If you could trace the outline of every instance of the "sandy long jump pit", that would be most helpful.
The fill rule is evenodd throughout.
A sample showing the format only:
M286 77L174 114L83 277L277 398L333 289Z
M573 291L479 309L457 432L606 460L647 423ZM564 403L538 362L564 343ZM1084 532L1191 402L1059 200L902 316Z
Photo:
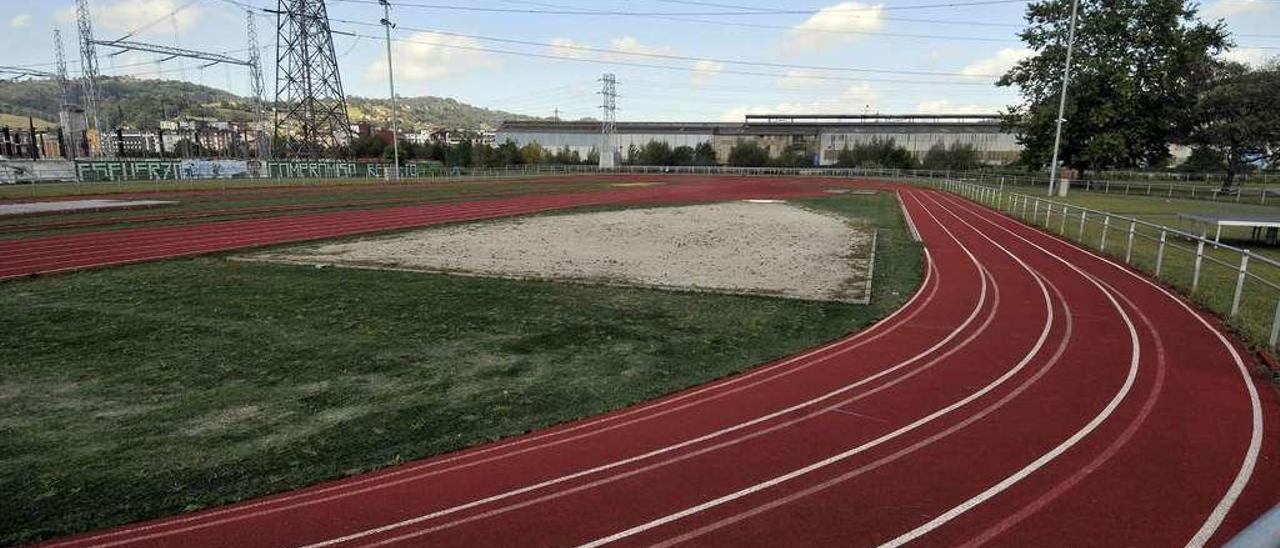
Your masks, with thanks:
M868 301L876 230L846 218L817 212L786 203L760 201L578 213L558 213L447 226L345 242L312 244L249 255L245 260L366 268L409 270L507 278L550 280L864 303Z

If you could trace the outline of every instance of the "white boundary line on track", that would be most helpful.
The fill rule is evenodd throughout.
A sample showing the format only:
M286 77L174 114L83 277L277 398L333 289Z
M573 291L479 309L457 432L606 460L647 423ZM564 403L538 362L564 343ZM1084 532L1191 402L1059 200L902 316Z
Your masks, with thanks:
M922 242L922 239L913 219L906 207L901 191L894 191L897 194L899 205L912 237L913 241L918 242Z
M723 389L825 352L833 353L821 360L784 371L776 376L757 381L763 383L819 363L827 358L839 355L879 338L901 327L906 322L890 325L892 321L912 308L929 289L930 293L921 306L930 302L938 289L929 283L940 284L940 275L929 251L924 249L925 278L909 300L886 317L858 332L824 346L755 369L722 381L692 389L684 393L639 405L624 411L588 419L578 424L526 437L503 441L458 455L429 461L370 477L343 482L335 485L195 514L53 543L47 546L62 546L91 543L101 546L111 546L156 538L306 506L421 479L419 472L424 476L450 471L468 465L464 464L444 470L422 471L453 462L596 426L623 418L659 409L710 391ZM94 543L100 539L129 535L184 523L206 520L227 514L236 515L104 544ZM662 416L652 415L641 417L607 428L611 429ZM568 440L557 440L519 450L525 452L562 443ZM685 406L697 405L717 399L717 394L702 400L695 400ZM333 491L347 491L317 499L311 497ZM577 439L605 431L583 433L571 439ZM406 475L410 477L387 482L387 478ZM510 453L488 459L505 458L519 453ZM272 507L247 513L242 512L264 506ZM348 490L368 483L376 485L359 489ZM299 502L280 505L300 498L309 498Z
M1197 532L1188 542L1188 546L1203 546L1210 540L1246 486L1254 470L1261 447L1263 434L1263 423L1260 399L1243 359L1233 344L1217 329L1183 300L1154 282L1109 258L1082 249L1076 244L1055 238L1042 231L1021 224L1017 224L1025 229L1035 231L1035 233L1072 247L1152 287L1178 304L1219 340L1233 358L1251 400L1252 424L1252 435L1240 469L1228 489ZM1050 256L1057 257L1047 250L1000 224L978 215L988 223L1040 249Z
M944 338L925 350L889 368L806 401L694 438L660 448L641 454L495 495L393 523L307 545L303 548L319 548L349 541L401 528L511 497L588 475L623 466L709 440L762 423L843 394L902 369L936 351L952 341L977 318L979 313L987 301L988 283L984 267L975 261L982 283L981 293L975 306L967 318ZM823 361L841 354L833 353L816 359Z
M755 493L836 463L898 437L970 403L987 394L1019 372L1037 355L1047 339L1054 322L1054 315L1051 298L1045 285L1026 264L1014 257L1030 274L1040 288L1047 313L1045 325L1037 342L1017 364L992 382L970 395L876 439L793 471L668 515L584 544L581 548L592 548L611 543ZM935 221L961 248L975 265L981 264L968 248L944 225L926 209Z
M881 548L896 548L930 532L994 497L1051 462L1085 438L1110 417L1127 396L1136 381L1141 354L1140 340L1135 325L1116 298L1101 284L1079 268L1060 258L1050 255L1079 274L1099 289L1120 313L1129 332L1132 349L1129 372L1121 388L1101 411L1083 427L1057 446L1021 469L980 493L914 529L882 544ZM1012 252L992 239L976 227L934 198L929 199L958 221L1012 256ZM1035 247L1047 253L1042 247L1031 244Z

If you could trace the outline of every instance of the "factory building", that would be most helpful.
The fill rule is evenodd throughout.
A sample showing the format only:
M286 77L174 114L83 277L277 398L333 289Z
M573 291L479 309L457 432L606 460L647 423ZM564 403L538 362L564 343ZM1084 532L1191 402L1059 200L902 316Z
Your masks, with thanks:
M876 139L892 139L920 159L935 145L949 146L956 143L973 145L983 163L997 166L1017 160L1020 149L1013 134L1003 131L998 115L767 115L747 115L743 123L617 122L613 145L623 161L629 161L628 152L651 141L667 142L672 148L710 143L721 163L727 158L733 145L742 140L752 140L768 150L773 158L788 150L804 149L814 156L816 165L833 165L841 149ZM507 121L496 132L496 143L511 141L520 146L535 142L545 149L557 150L567 147L583 156L602 146L601 122L579 121Z

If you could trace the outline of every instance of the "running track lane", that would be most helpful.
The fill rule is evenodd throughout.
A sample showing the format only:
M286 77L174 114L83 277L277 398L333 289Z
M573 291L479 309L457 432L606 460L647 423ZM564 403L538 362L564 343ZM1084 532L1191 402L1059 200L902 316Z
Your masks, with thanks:
M906 542L940 545L986 542L1009 545L1175 545L1222 542L1279 498L1274 393L1249 376L1237 348L1207 319L1129 270L971 203L934 192L903 188L904 202L929 250L930 271L921 289L901 311L859 334L749 372L632 408L506 441L278 496L59 541L57 545L245 546L250 545L571 545L587 543L641 545L871 545ZM711 199L714 192L694 191L662 199ZM812 188L799 183L784 193Z

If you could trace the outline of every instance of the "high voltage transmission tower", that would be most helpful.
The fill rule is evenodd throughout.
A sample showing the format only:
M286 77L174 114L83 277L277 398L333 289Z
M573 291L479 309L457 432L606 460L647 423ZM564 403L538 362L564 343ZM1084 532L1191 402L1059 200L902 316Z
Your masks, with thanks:
M98 99L97 80L100 75L98 69L97 46L116 48L110 55L118 55L127 51L135 51L159 54L166 56L162 61L178 58L184 58L205 61L201 69L220 64L229 64L247 67L249 71L259 129L256 135L260 158L265 157L264 148L270 150L265 136L264 92L259 49L257 45L256 27L251 13L248 26L250 51L248 61L221 54L127 40L133 32L120 39L109 41L98 40L94 37L88 0L77 0L77 14L79 24L86 116L97 134L100 142L99 150L110 157L113 148L107 145L108 138L102 132L103 126L110 125L101 122L102 114L97 106Z
M611 73L605 73L601 79L602 87L600 93L602 97L602 144L599 154L599 167L610 168L617 166L617 159L614 144L614 135L616 128L616 76Z
M276 94L275 130L277 138L283 139L291 156L310 157L335 156L352 141L346 104L324 0L279 0L277 11Z
M59 111L59 122L66 140L65 151L68 158L74 159L79 154L82 124L78 123L80 118L77 114L81 112L74 102L69 80L63 42L60 29L54 28L54 38L56 69L56 77L59 87L61 101Z
M110 147L106 146L102 131L102 125L97 103L98 99L97 80L99 76L98 69L98 61L88 0L77 0L77 17L80 45L83 97L84 106L87 122L94 131L100 145L97 149L98 153L110 156Z
M265 159L270 157L272 148L271 143L266 131L266 121L264 101L265 93L261 63L261 55L257 31L256 16L251 10L247 15L247 29L249 52L249 63L251 88L255 101L255 139L257 146L257 158Z

